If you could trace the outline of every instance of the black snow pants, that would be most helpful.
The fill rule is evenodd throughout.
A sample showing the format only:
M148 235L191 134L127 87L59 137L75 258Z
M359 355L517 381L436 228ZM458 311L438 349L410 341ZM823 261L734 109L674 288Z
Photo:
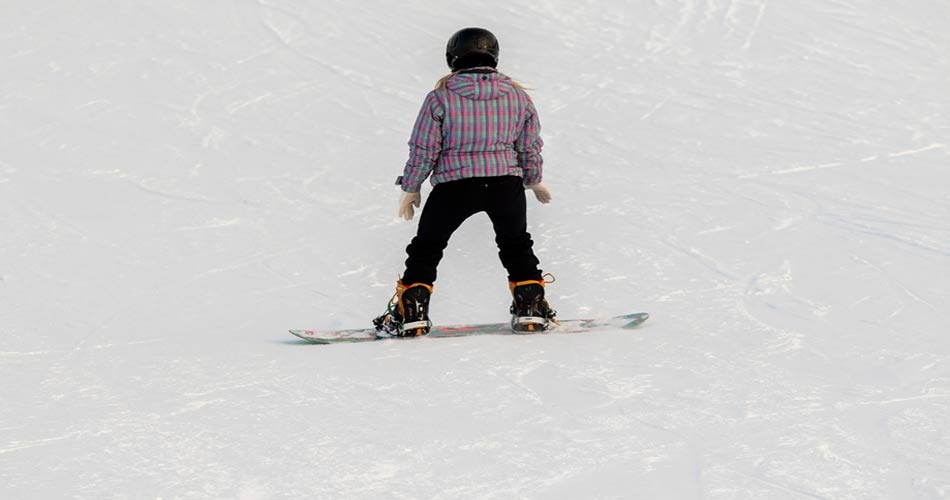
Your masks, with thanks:
M501 262L507 271L509 281L541 280L542 274L538 267L539 262L532 250L533 242L527 230L526 217L526 199L522 179L516 176L469 178L435 185L426 201L421 214L417 234L407 248L406 269L401 280L405 284L422 283L433 285L437 275L437 268L450 237L468 217L480 212L486 212L492 223Z

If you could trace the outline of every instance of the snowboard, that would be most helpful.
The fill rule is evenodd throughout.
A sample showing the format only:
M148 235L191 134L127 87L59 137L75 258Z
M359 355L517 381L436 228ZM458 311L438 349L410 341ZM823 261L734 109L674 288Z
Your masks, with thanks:
M496 323L442 326L433 326L428 334L422 337L402 337L378 336L375 328L355 329L332 331L298 330L290 330L290 333L310 343L323 344L362 342L391 339L430 338L451 338L486 334L505 335L524 335L586 332L595 330L628 329L636 328L649 318L649 314L641 312L607 318L559 320L557 325L543 331L513 331L509 323Z

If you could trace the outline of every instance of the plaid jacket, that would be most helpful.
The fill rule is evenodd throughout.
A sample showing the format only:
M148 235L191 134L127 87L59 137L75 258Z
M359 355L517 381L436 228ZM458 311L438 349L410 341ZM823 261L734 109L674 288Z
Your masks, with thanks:
M418 192L427 177L431 176L432 185L465 178L513 175L522 177L525 185L539 183L542 178L542 166L540 128L537 112L529 96L512 82L510 78L489 68L479 68L471 72L465 72L449 77L444 87L431 91L426 97L416 121L409 143L410 153L401 182L402 189L407 192Z

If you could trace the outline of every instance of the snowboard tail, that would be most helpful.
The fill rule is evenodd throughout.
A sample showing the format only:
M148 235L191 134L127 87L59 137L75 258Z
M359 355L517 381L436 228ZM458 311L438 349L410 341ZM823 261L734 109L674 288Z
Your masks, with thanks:
M510 323L495 323L441 326L433 326L431 330L425 337L436 338L449 338L488 334L501 335L526 335L556 333L575 333L600 330L636 328L649 318L649 314L641 312L607 318L595 319L581 319L561 320L546 330L524 331L513 331ZM321 344L364 342L395 338L387 335L379 336L375 328L331 331L301 330L290 330L290 333L310 343Z

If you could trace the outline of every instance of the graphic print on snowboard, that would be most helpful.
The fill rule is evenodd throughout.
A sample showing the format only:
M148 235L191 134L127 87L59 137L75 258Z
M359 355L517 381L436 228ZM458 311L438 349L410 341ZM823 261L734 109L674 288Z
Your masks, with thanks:
M448 338L488 334L501 335L521 335L575 333L600 330L621 329L632 329L638 327L649 318L649 314L641 312L607 318L562 320L553 328L547 330L527 331L513 331L510 323L499 323L441 326L433 326L425 337L438 338ZM379 336L375 328L365 328L333 331L299 330L290 330L290 333L310 343L325 344L385 340L399 337Z

